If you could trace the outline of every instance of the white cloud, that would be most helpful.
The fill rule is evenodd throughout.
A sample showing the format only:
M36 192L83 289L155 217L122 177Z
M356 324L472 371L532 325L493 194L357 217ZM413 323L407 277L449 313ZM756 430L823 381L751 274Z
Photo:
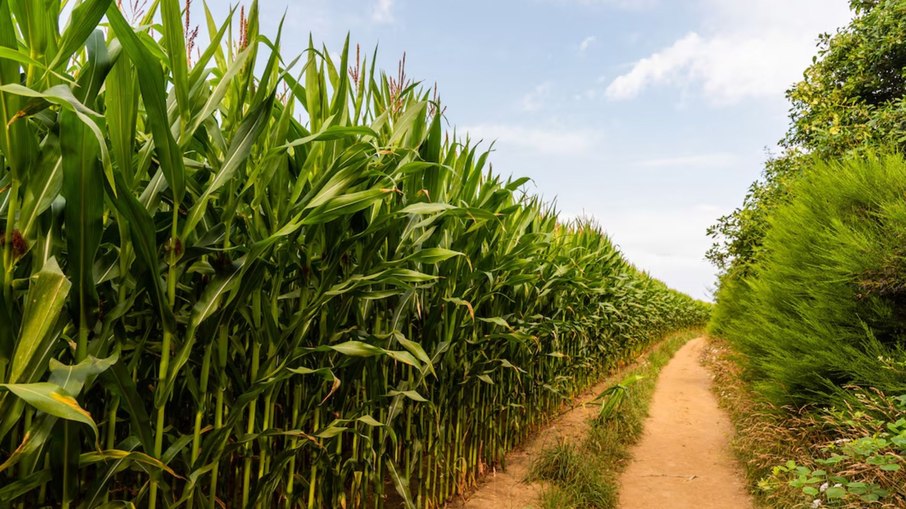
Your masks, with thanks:
M731 104L747 98L778 97L799 78L815 52L815 42L819 33L832 31L848 22L850 14L846 0L799 0L793 3L786 0L754 0L747 2L728 2L724 0L700 0L699 4L705 13L699 30L689 32L670 45L635 62L630 70L611 81L605 92L609 100L625 100L635 98L649 87L663 85L685 88L696 87L714 104Z
M597 40L597 36L588 36L581 41L579 45L579 52L582 53L586 52Z
M534 112L543 109L550 95L551 85L548 81L537 86L531 91L524 95L521 100L521 110L528 112Z
M704 232L719 217L727 212L719 207L703 203L672 210L657 210L651 207L642 207L635 210L624 210L619 213L605 213L597 217L614 242L632 263L674 288L701 299L710 300L710 288L716 280L715 269L704 258L704 254L711 244L711 240Z
M631 71L618 77L609 84L606 89L606 96L612 100L624 100L634 98L651 83L658 83L675 81L687 72L686 68L701 52L702 39L696 33L691 33L665 49L640 60L634 65Z
M392 23L394 20L393 10L394 4L394 0L377 0L372 12L372 20L377 23Z
M581 129L567 129L555 127L538 128L507 124L478 124L460 129L469 134L473 140L497 141L498 145L511 147L548 155L587 155L593 153L600 144L603 138L603 134L595 130Z

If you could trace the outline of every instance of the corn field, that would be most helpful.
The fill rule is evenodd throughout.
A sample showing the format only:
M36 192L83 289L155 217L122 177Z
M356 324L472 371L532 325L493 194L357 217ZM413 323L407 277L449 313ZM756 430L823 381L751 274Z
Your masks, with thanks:
M466 489L569 399L615 365L633 357L664 333L706 321L708 307L670 289L630 265L599 228L589 221L558 222L556 210L520 190L527 179L503 179L488 170L488 151L444 128L443 110L436 96L399 74L387 75L347 43L337 57L313 45L292 61L280 54L281 34L260 35L256 4L217 21L204 7L208 44L197 48L186 6L175 0L155 0L143 9L104 0L0 0L0 507L189 507L437 507Z

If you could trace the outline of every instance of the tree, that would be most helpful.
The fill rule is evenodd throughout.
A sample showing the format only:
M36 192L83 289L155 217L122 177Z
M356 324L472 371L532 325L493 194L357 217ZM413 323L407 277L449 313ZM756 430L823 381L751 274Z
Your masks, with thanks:
M881 149L902 151L906 146L906 0L853 0L849 3L855 15L851 23L833 34L824 34L819 37L819 51L803 75L803 79L786 93L791 105L789 130L781 143L783 154L768 161L762 179L753 183L741 207L721 218L707 232L716 242L706 256L729 278L747 275L757 257L765 231L766 219L774 207L786 199L790 182L803 172L808 154L831 160L849 154Z

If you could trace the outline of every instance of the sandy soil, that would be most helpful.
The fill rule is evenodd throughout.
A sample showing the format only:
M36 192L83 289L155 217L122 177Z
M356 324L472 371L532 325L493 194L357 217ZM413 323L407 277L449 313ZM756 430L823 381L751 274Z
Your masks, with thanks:
M719 408L715 397L711 391L712 376L701 364L700 359L705 343L705 338L697 338L683 346L659 376L642 439L632 450L633 459L621 478L620 509L686 508L705 509L753 508L752 502L745 489L742 473L731 452L730 445L733 429L728 417Z

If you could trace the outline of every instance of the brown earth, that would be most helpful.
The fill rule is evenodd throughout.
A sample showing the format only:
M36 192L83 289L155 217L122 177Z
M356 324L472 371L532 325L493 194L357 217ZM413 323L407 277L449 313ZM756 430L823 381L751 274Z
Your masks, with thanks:
M712 376L702 365L700 359L707 340L698 338L684 345L660 374L652 400L642 439L632 450L632 460L621 478L620 509L686 508L705 509L721 509L752 508L753 504L745 489L744 478L731 452L730 441L734 430L728 417L718 406L716 398L711 392Z

